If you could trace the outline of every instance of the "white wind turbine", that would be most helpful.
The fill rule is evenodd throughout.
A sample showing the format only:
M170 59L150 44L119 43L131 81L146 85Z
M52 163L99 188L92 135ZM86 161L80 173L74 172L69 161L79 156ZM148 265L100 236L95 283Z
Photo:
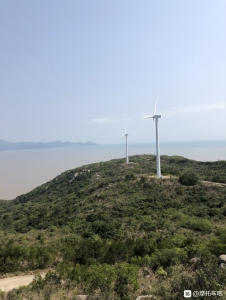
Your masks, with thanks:
M129 163L128 156L128 140L127 142L128 133L126 133L126 129L125 127L125 132L121 137L125 136L126 138L126 163L128 164Z
M155 121L156 137L156 163L157 177L159 178L161 177L161 173L160 158L159 142L158 131L158 118L161 118L161 115L157 115L156 113L157 99L156 102L153 114L152 116L148 116L143 118L144 119L149 118L153 118L154 123Z

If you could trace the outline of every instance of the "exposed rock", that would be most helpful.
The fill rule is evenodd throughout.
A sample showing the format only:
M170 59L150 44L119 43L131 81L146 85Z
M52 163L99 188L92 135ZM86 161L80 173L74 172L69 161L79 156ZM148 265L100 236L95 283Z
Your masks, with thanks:
M144 277L150 278L153 273L152 272L149 268L145 267L144 267L142 271Z
M218 263L226 263L226 255L225 254L221 254L223 255L220 255L218 259Z
M224 254L223 254L219 256L218 260L218 264L220 268L224 268L226 263L226 255Z
M189 262L193 264L196 264L201 262L201 259L197 257L195 257L189 260Z

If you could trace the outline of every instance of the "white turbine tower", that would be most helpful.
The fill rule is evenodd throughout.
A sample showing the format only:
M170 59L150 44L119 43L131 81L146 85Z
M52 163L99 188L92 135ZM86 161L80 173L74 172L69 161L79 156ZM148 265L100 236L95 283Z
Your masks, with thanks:
M156 113L157 99L156 102L153 114L152 116L148 116L143 118L144 119L149 118L153 118L154 123L155 121L156 137L156 163L157 177L159 178L161 177L161 173L160 158L159 140L158 131L158 119L161 118L161 115L157 115Z
M125 135L124 133L121 137L125 136L126 138L126 163L128 164L129 163L128 156L128 140L127 142L128 133L126 133L126 128L125 131Z

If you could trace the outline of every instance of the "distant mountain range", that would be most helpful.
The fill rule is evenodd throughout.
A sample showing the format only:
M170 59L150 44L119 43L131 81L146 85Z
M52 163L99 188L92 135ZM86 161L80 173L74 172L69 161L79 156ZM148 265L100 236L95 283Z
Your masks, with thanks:
M87 146L94 146L99 145L99 144L89 141L85 143L79 142L65 142L57 141L44 143L42 142L32 143L34 142L17 142L17 143L5 141L6 140L0 140L0 151L14 150L18 150L37 149L43 149L61 147L68 147Z

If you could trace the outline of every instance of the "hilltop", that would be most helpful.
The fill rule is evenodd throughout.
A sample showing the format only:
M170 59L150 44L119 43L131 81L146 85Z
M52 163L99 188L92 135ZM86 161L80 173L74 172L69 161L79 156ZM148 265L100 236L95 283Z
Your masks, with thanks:
M166 179L160 180L155 178L155 156L145 155L130 157L131 162L128 166L123 158L88 165L67 171L30 192L10 201L0 201L0 227L2 231L1 242L1 273L27 271L39 268L54 268L55 272L50 277L54 282L40 280L43 294L53 285L52 294L61 292L66 294L65 285L60 281L63 280L77 292L90 293L101 299L129 299L142 292L148 294L150 284L153 292L160 299L181 299L182 291L187 288L203 290L224 288L226 275L217 268L217 257L226 252L226 232L225 228L226 214L226 161L208 162L199 162L176 156L161 156L162 172ZM190 265L189 260L195 257L201 258L199 268ZM208 275L206 280L200 282L199 276L203 272ZM108 273L108 281L103 285L103 275ZM183 181L183 178L196 178L196 181ZM72 295L67 294L67 299L73 299ZM33 293L38 290L33 285ZM26 293L32 291L27 288ZM120 290L124 290L122 296Z
M2 229L11 228L19 232L26 232L32 229L46 229L52 226L64 226L70 223L70 226L75 226L77 232L85 235L84 231L88 231L91 216L99 221L105 219L113 218L115 223L119 217L122 222L122 217L133 217L138 213L140 217L146 215L153 215L152 206L156 211L161 210L161 215L168 207L177 210L181 208L183 210L192 203L193 208L189 211L189 215L197 216L197 209L199 212L204 204L206 212L208 201L211 199L211 206L216 193L214 186L201 183L193 187L187 187L180 184L177 177L188 170L198 175L200 181L217 182L226 182L226 161L210 162L198 162L181 157L174 157L162 156L162 172L166 177L161 181L155 179L155 156L133 156L130 165L125 164L124 159L118 159L107 162L96 163L67 171L58 176L53 180L44 184L30 192L24 195L18 197L12 201L7 201L3 217L2 225ZM186 199L190 197L191 191L198 194L202 199L206 196L206 201L202 200L196 202ZM218 193L225 191L220 185ZM101 213L106 217L100 217ZM105 231L106 236L102 237L109 237ZM146 209L142 213L142 208ZM160 209L163 205L164 210Z

